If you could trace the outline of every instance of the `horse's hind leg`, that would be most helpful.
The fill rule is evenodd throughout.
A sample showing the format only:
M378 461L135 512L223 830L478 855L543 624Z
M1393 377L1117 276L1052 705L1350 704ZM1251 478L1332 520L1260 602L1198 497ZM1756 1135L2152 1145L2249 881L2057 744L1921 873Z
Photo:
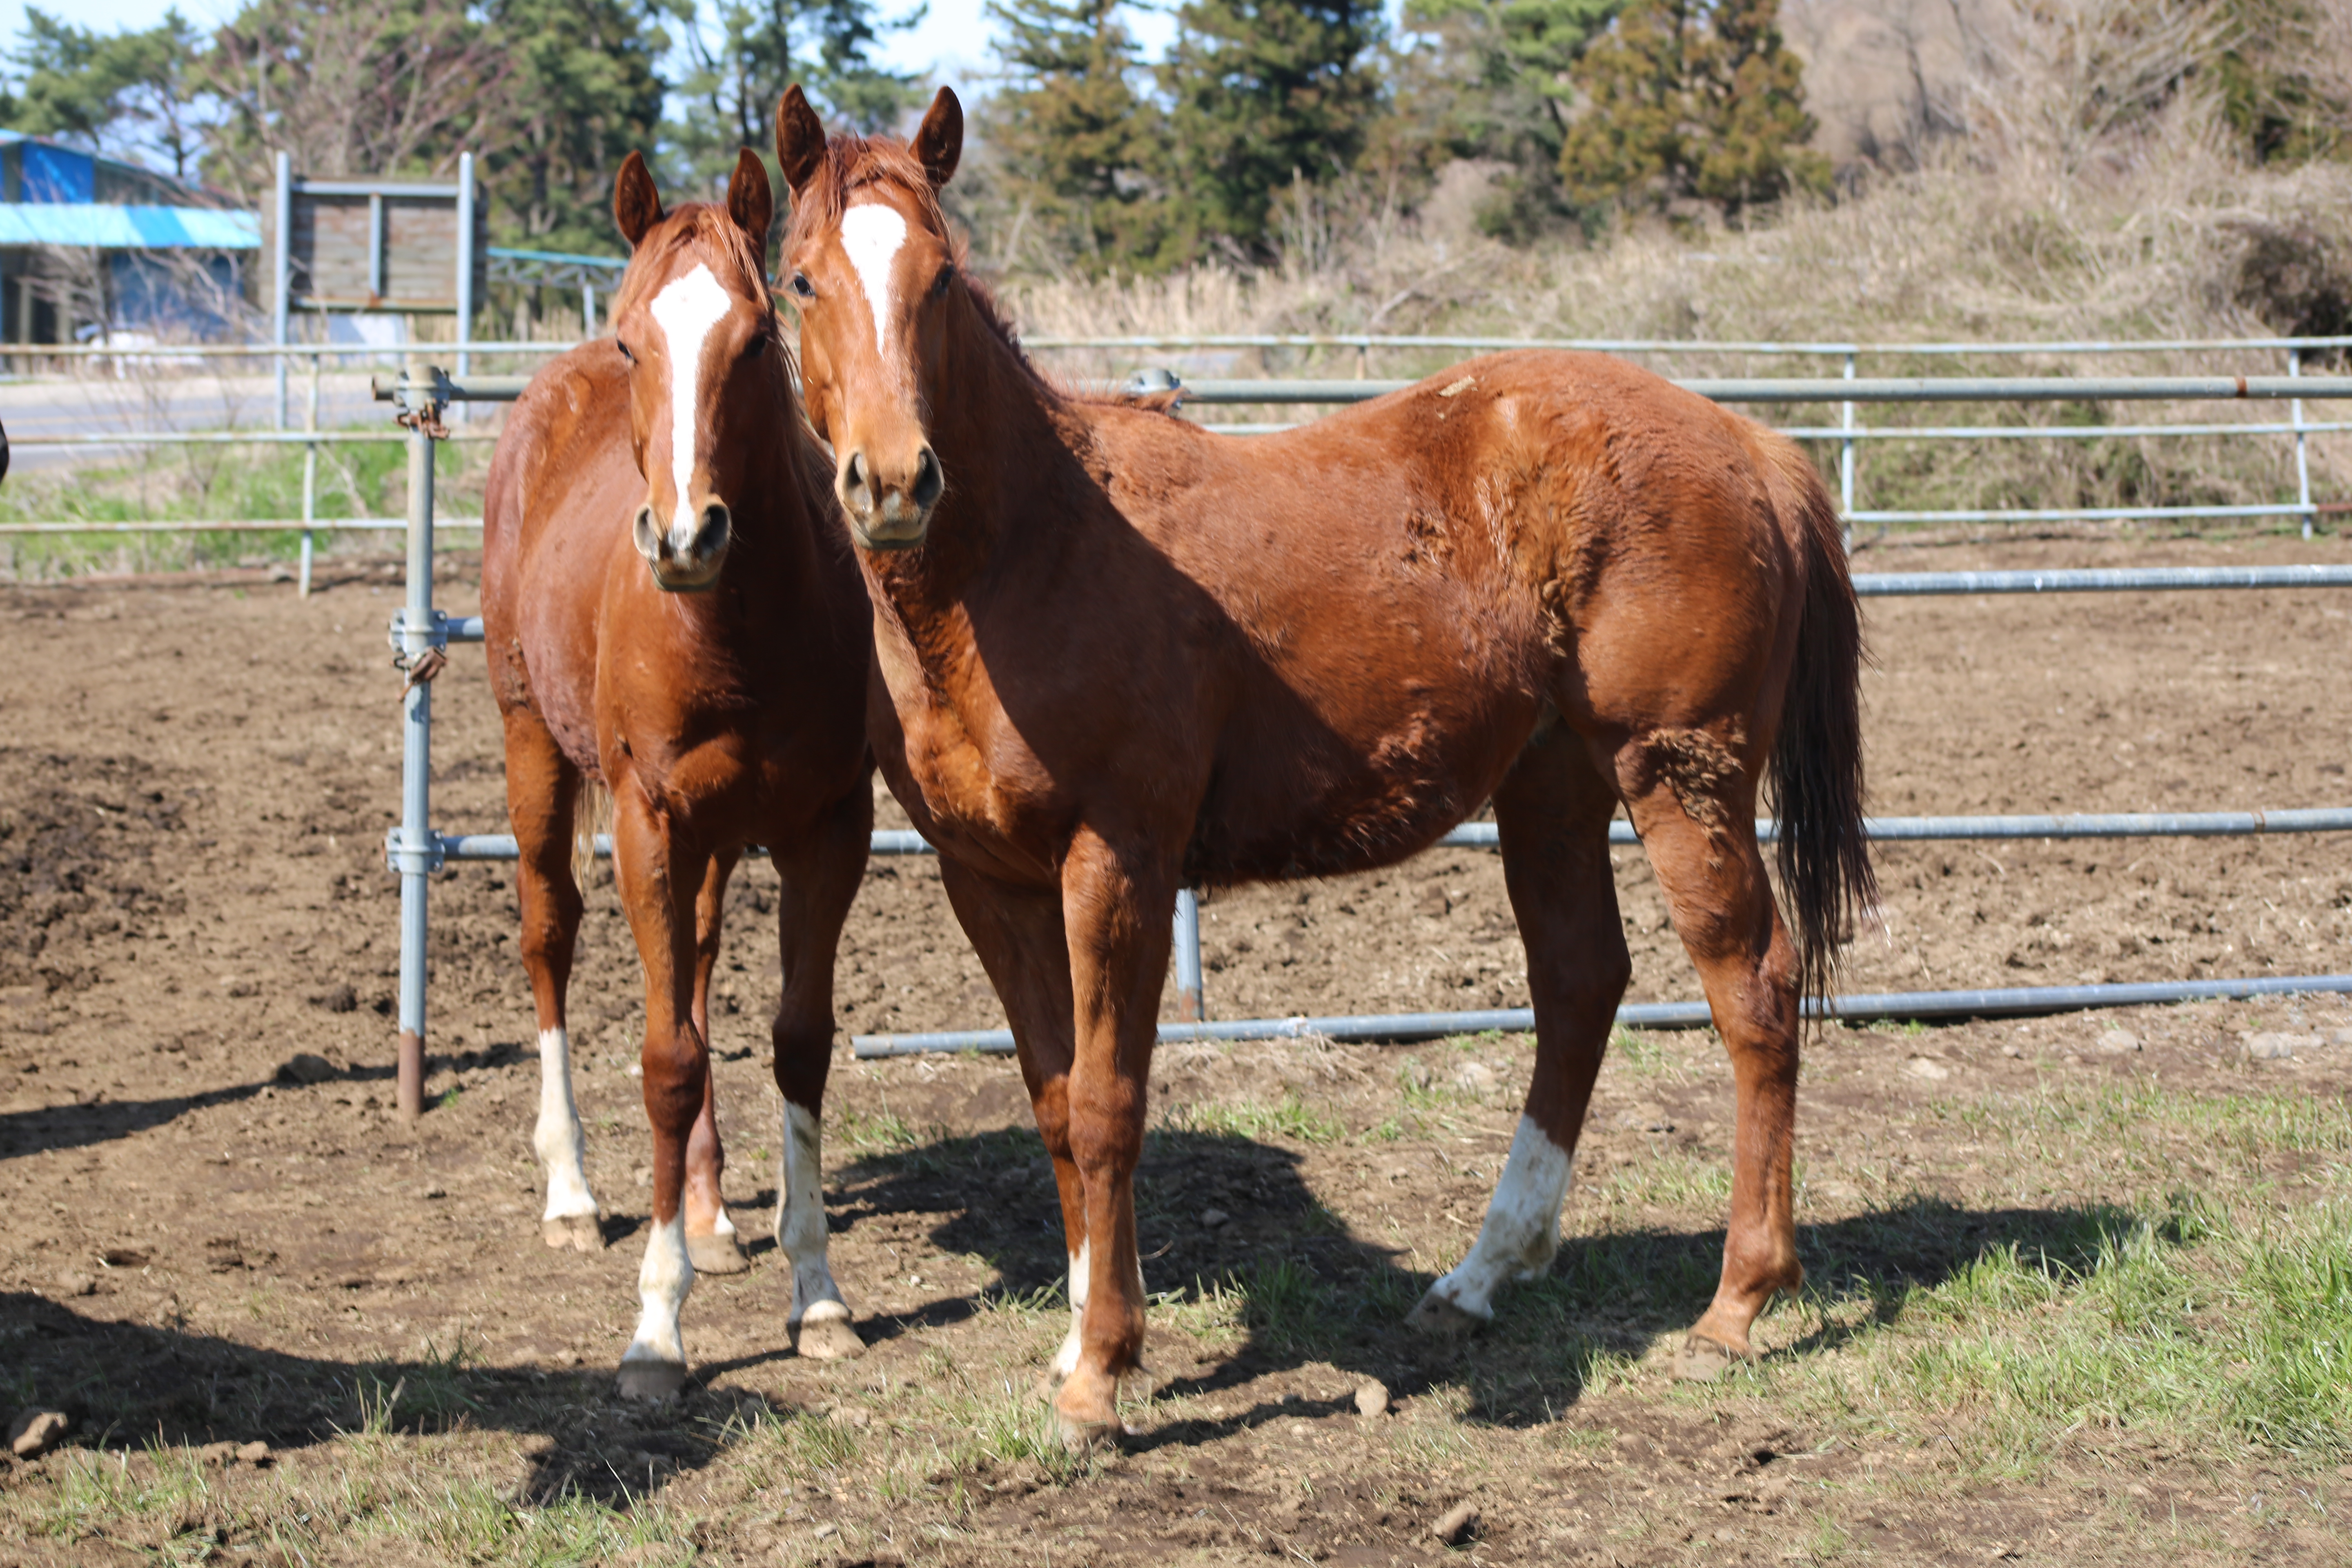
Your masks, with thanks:
M1407 1321L1424 1331L1452 1332L1493 1316L1492 1295L1506 1280L1538 1278L1557 1249L1559 1215L1569 1187L1572 1157L1617 1007L1630 973L1607 847L1607 824L1616 800L1579 737L1557 724L1530 743L1496 792L1494 803L1509 894L1525 944L1538 1042L1534 1075L1510 1151L1480 1232L1465 1260L1433 1284Z
M541 1069L540 1109L533 1133L533 1148L547 1174L547 1199L541 1233L548 1246L595 1252L604 1245L598 1208L584 1179L584 1139L572 1094L565 1015L566 993L583 904L572 867L572 831L583 778L535 715L518 707L505 714L506 769L510 820L520 846L518 889L522 925L520 949L533 994Z
M872 803L869 788L861 778L858 788L824 816L814 831L792 843L776 834L770 844L781 881L779 936L783 991L772 1028L772 1071L782 1098L774 1240L793 1272L788 1334L798 1353L816 1360L855 1357L865 1350L828 1264L828 1229L822 1186L821 1123L835 1032L834 982L840 933L861 881L870 842Z
M725 1205L722 1186L725 1156L715 1121L715 1075L706 1075L703 1104L688 1142L685 1196L685 1226L688 1255L698 1274L734 1274L750 1268ZM707 1044L709 1040L709 989L719 946L726 887L739 856L732 849L709 858L696 902L696 958L693 1013L695 1026Z
M1721 738L1706 730L1682 730L1634 736L1616 756L1617 779L1669 905L1676 930L1696 967L1735 1074L1736 1110L1731 1208L1718 1290L1675 1360L1677 1375L1705 1380L1750 1353L1748 1329L1777 1290L1795 1290L1804 1279L1795 1244L1791 1175L1800 1018L1795 952L1782 927L1753 830L1759 757L1743 755L1738 731Z

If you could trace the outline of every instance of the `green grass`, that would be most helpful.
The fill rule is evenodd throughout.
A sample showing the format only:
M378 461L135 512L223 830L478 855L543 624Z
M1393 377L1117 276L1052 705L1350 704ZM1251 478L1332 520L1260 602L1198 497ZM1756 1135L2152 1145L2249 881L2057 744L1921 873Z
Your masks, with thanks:
M1274 1104L1257 1101L1193 1103L1171 1109L1165 1125L1179 1131L1256 1141L1281 1138L1309 1144L1331 1144L1345 1137L1348 1130L1339 1119L1311 1108L1293 1089Z
M2255 1203L2226 1211L2178 1194L2141 1210L2086 1215L2088 1246L2033 1247L2013 1240L1989 1247L1933 1283L1850 1277L1808 1298L1795 1314L1812 1329L1764 1369L1765 1398L1793 1395L1865 1427L1883 1424L1946 1434L1973 1468L1992 1477L2038 1477L2068 1437L2082 1431L2140 1433L2225 1457L2231 1447L2336 1458L2352 1451L2352 1204L2335 1202L2286 1210Z
M303 455L297 446L148 447L120 462L81 464L68 469L19 469L0 490L0 521L103 522L289 519L301 517ZM203 569L257 559L292 561L299 548L299 529L254 533L61 534L0 538L0 559L17 578L54 578L102 571ZM320 447L313 515L322 521L352 517L402 518L406 506L405 454L401 444L386 442ZM436 501L438 514L478 516L490 448L485 444L440 444L436 452ZM391 537L371 533L347 537L362 545Z

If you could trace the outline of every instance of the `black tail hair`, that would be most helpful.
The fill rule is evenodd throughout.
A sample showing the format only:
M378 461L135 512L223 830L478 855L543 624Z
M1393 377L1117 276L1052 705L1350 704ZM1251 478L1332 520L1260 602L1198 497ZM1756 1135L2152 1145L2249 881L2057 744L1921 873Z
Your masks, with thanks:
M1878 893L1864 825L1864 785L1858 688L1864 648L1859 609L1850 577L1842 528L1827 489L1809 462L1792 450L1782 469L1802 500L1799 543L1804 595L1796 651L1769 771L1779 824L1777 860L1798 953L1800 996L1828 997L1839 966L1838 944L1850 933L1854 914L1875 907Z

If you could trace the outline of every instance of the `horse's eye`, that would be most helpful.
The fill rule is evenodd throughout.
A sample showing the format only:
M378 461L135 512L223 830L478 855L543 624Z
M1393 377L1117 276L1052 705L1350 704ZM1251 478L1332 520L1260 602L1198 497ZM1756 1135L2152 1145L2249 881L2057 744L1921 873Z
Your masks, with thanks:
M615 344L624 361L632 365L635 363L635 357L626 343L616 338Z
M757 358L764 354L768 348L770 340L766 333L762 332L754 335L750 341L745 351L745 357L750 358Z
M935 279L929 291L933 298L942 297L948 289L953 279L955 268L951 266L943 268Z
M792 279L791 286L793 292L797 297L805 300L814 298L815 291L812 283L803 273L795 272Z

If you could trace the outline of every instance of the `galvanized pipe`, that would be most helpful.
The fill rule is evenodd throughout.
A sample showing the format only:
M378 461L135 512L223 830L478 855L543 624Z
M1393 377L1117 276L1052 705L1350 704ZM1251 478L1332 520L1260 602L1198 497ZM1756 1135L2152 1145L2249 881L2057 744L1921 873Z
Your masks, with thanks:
M1847 1019L1917 1019L2002 1016L2260 996L2352 993L2352 973L2205 981L1853 994L1804 1005L1806 1016ZM1210 1023L1162 1023L1157 1026L1160 1043L1311 1037L1356 1041L1406 1041L1495 1031L1525 1033L1534 1028L1534 1012L1525 1008L1446 1013L1271 1018ZM853 1054L864 1059L940 1052L1012 1053L1014 1045L1009 1029L853 1036ZM1703 1001L1621 1005L1614 1020L1620 1027L1659 1029L1706 1026L1713 1018Z
M2352 586L2352 566L2318 564L2245 567L2175 567L1879 574L1857 574L1853 580L1859 596L1882 596L2236 589L2273 589Z
M404 696L402 820L388 847L388 858L401 878L401 926L396 1103L401 1116L412 1119L422 1115L426 995L428 877L440 867L441 857L429 812L431 680L412 679ZM438 651L443 638L432 606L434 464L433 440L426 428L439 410L430 375L404 377L402 403L408 418L408 517L406 602L395 634L405 661L413 662Z
M1675 378L1675 384L1719 403L1745 404L2126 401L2289 400L2296 398L2352 398L2352 377L2206 376L1866 378ZM1205 379L1184 383L1184 401L1199 405L1346 404L1365 401L1417 384L1413 382L1276 379L1255 380Z
M1497 352L1529 349L1612 353L1731 353L1748 355L1831 356L1856 355L1989 356L2047 354L2092 355L2168 352L2344 348L2352 345L2352 337L2297 337L2243 339L2092 340L2047 342L1884 342L1741 341L1714 342L1683 339L1534 338L1460 335L1352 334L1181 334L1092 337L1046 334L1023 337L1024 347L1034 350L1186 348L1340 348Z
M203 532L223 533L300 531L305 527L301 519L278 520L195 520L125 522L69 521L0 523L0 535L145 534ZM320 520L311 525L316 532L362 531L405 531L409 525L405 520L382 519ZM479 530L482 525L479 518L441 519L437 526L443 530Z
M2285 833L2352 832L2352 808L2301 808L2253 812L1866 817L1864 831L1873 841L1897 842L2150 837L2254 837ZM440 855L450 861L509 861L519 858L517 840L509 834L436 835ZM932 855L937 850L912 830L880 830L871 835L870 854L886 857ZM1465 823L1439 837L1432 848L1498 848L1498 830L1494 823ZM1196 896L1188 889L1179 899L1177 960L1181 973L1185 958L1185 902L1192 900L1191 963L1200 963ZM1631 847L1640 842L1630 822L1616 820L1609 824L1609 843ZM1754 826L1759 843L1777 842L1778 821L1759 817ZM593 853L609 856L610 837L598 836ZM765 855L764 847L751 847L750 854Z
M1173 923L1173 957L1177 988L1179 1018L1192 1023L1205 1020L1198 893L1187 887L1178 893Z

